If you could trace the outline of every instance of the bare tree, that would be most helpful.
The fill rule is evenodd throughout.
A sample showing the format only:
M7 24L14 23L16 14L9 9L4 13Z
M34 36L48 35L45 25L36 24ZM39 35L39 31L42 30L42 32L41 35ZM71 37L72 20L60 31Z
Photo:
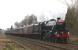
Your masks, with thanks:
M78 29L77 24L78 26L77 16L78 12L77 14L78 11L76 9L78 9L78 8L76 8L76 3L77 5L76 1L78 0L71 0L73 6L69 6L67 3L66 1L66 3L68 7L66 16L65 20L66 18L65 23L66 21L66 25L72 33L78 32ZM77 11L77 12L76 13L76 11Z
M22 24L26 26L27 24L28 26L28 21L29 15L25 16L25 17L21 22Z
M20 26L21 25L17 22L14 23L16 24L14 24L16 28L19 28Z
M37 23L37 17L35 15L31 15L30 17L29 15L28 22L29 26L31 24L33 24Z
M34 15L29 15L31 16L28 15L26 16L25 17L22 21L18 23L19 22L15 22L16 29L17 28L18 28L26 26L32 24L36 24L37 22L37 17Z
M41 22L43 22L47 20L48 18L44 16L46 15L42 14L40 17Z

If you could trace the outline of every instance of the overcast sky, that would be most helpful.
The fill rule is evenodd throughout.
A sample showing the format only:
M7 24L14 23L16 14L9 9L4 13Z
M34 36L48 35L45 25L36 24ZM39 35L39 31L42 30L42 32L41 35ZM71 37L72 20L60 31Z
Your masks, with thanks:
M45 16L50 19L50 18L55 18L56 15L57 16L64 16L65 15L67 10L67 5L66 7L65 3L60 0L61 1L57 0L0 0L0 28L5 29L10 27L10 26L14 24L14 22L18 21L19 22L28 14L35 14L38 18L38 20L40 20L40 16L44 15ZM65 17L61 17L63 18ZM53 17L53 16L54 16L54 17Z

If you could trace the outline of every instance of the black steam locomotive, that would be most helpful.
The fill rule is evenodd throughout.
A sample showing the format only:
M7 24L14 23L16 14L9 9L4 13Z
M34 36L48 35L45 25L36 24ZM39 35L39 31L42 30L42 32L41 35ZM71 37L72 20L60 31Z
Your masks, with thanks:
M54 32L52 31L56 28L54 28L56 25L56 20L55 19L51 19L51 20L43 22L40 22L36 24L27 25L27 26L19 28L11 29L7 31L6 30L6 34L14 35L17 36L21 36L29 38L39 39L43 39L41 40L45 39L46 41L50 36L50 38L59 39L64 39L67 43L67 41L69 38L69 32L67 31L68 32L62 31L58 33L57 30L53 35L51 32ZM50 32L52 34L49 34L49 32Z

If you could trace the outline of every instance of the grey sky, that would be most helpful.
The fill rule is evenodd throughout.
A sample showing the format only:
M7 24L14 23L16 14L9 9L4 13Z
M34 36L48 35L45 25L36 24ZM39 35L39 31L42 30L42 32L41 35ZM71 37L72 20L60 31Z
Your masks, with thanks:
M38 20L40 20L40 17L42 15L46 16L48 18L50 19L50 18L57 18L55 16L64 16L66 14L66 11L67 11L67 6L65 5L65 3L62 2L61 0L59 1L59 0L0 0L0 28L6 29L7 28L14 24L14 22L18 21L18 22L21 21L26 15L35 14L38 17ZM64 18L64 17L61 17ZM54 17L53 16L54 16Z

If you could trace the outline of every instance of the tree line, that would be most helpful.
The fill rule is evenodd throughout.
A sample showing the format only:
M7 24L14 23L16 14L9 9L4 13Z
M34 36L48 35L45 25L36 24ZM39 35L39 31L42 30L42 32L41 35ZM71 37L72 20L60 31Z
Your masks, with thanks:
M77 36L78 30L78 0L71 0L72 4L70 7L67 3L67 5L68 7L65 20L66 24L66 27L69 28L69 29L72 34L76 34ZM74 1L76 2L73 2Z
M31 24L35 24L38 23L37 18L37 16L33 15L29 15L25 16L25 18L20 22L15 22L15 24L14 24L16 28L18 28L26 26Z

